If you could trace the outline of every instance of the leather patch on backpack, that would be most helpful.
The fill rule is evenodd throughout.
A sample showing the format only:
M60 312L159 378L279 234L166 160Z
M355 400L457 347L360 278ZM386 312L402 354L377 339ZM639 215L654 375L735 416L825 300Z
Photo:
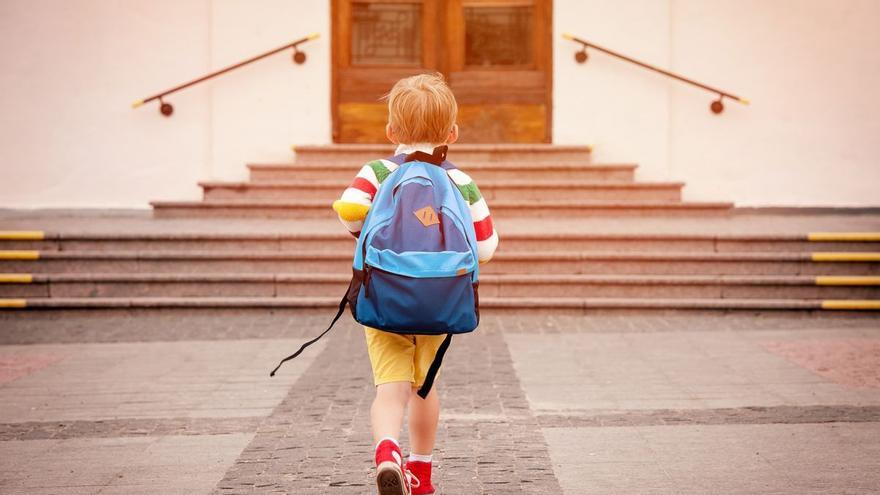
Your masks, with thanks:
M415 211L414 213L419 220L425 227L429 227L436 224L440 224L439 218L436 212L432 207L429 205Z

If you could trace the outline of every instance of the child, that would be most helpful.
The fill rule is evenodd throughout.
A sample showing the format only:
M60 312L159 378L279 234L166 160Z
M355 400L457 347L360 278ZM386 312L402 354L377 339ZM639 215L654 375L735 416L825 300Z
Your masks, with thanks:
M376 449L377 483L380 495L427 495L436 493L431 481L431 463L439 416L439 401L435 385L424 400L414 393L421 385L445 335L401 335L365 327L366 342L373 372L376 394L371 410L371 426ZM395 156L420 151L431 154L435 147L454 143L458 139L457 106L454 96L439 74L425 74L402 79L395 84L388 95L389 119L386 129L386 137L397 146ZM341 221L353 235L358 236L377 190L388 176L398 168L397 164L388 160L375 160L363 166L351 185L333 205ZM469 205L477 240L479 260L483 264L492 257L499 241L487 205L475 183L465 173L451 168L447 172ZM403 463L398 438L407 404L409 408L410 455L407 464Z

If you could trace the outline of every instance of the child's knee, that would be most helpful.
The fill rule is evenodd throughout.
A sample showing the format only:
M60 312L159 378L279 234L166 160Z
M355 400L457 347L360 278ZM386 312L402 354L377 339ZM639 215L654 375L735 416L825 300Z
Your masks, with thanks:
M409 401L412 391L411 383L409 382L399 381L380 384L376 388L376 400L392 402L397 402L405 404Z

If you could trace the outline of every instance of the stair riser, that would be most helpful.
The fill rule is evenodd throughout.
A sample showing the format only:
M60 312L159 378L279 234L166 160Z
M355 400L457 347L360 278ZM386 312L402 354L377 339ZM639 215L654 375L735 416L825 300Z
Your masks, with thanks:
M568 200L572 201L583 200L620 201L668 201L673 202L681 200L680 188L676 186L661 188L593 188L541 187L525 189L521 188L480 188L483 195L488 201L497 200L519 200L533 202ZM260 200L264 199L289 200L324 200L330 203L339 198L346 185L340 182L340 186L332 189L322 188L310 188L307 186L262 188L204 187L204 197L205 201L220 200Z
M691 253L726 252L815 252L819 251L860 252L880 252L880 242L858 242L846 243L838 242L760 241L756 242L699 240L589 240L548 238L544 239L517 239L504 235L504 227L498 227L502 234L501 247L506 252L520 251L599 252L687 252ZM216 240L106 240L84 241L73 240L55 241L0 241L0 250L77 251L85 252L126 251L228 251L241 253L264 252L285 252L320 251L350 254L355 247L355 238L350 236L332 238L236 241Z
M84 252L130 251L152 252L159 251L211 251L235 253L321 251L347 253L353 252L356 240L351 236L330 239L264 240L240 241L214 240L106 240L84 241L22 241L0 242L0 250L26 250Z
M818 263L807 261L686 261L664 260L540 260L511 260L497 259L481 268L481 273L500 274L560 274L645 275L649 274L718 275L880 275L880 263L858 263L854 262ZM37 261L0 261L0 273L249 273L325 273L350 274L351 260L344 258L325 260L190 260L186 259L136 260L118 260L84 259L75 260L45 259Z
M316 319L324 322L336 312L334 307L301 308L253 306L249 307L219 307L191 306L193 307L113 308L83 309L79 308L54 308L0 309L0 328L4 321L21 321L28 318L42 319L48 317L59 320L97 316L141 318L173 318L178 315L183 318L199 314L221 317L225 314L243 315L250 314L263 318L268 314L277 316L281 322L294 318L309 320ZM498 317L509 317L513 315L534 315L536 310L548 315L595 316L699 316L703 317L728 316L735 314L747 314L754 317L778 317L782 315L793 318L828 318L831 325L838 318L866 318L872 320L878 317L876 312L842 311L825 311L813 309L786 309L776 310L741 308L678 308L662 307L612 308L600 307L580 308L540 307L516 308L487 306L481 307L481 319L485 321ZM315 331L320 332L323 328L315 324ZM43 342L42 338L36 337L34 342Z
M880 287L858 287L795 285L731 285L709 284L682 285L648 284L599 284L499 283L481 282L480 295L484 297L592 297L659 298L754 298L777 299L880 299ZM0 297L14 298L76 297L342 297L348 282L268 282L59 282L27 284L0 284Z
M573 163L590 163L590 154L583 150L568 150L550 149L538 151L506 150L481 151L471 150L456 150L453 146L448 155L450 161L463 164L471 162L502 162L523 163L557 161L563 161ZM394 150L390 148L386 151L377 150L368 152L334 149L312 150L296 149L296 163L354 163L361 164L381 158L393 155Z
M501 219L508 218L573 218L612 217L655 217L722 216L729 215L731 209L720 207L666 208L657 207L649 208L634 208L623 206L610 208L578 207L535 207L535 205L526 205L511 207L500 207L496 205L492 207L493 218ZM297 219L331 219L336 216L330 208L293 207L289 208L268 208L259 206L245 207L212 207L206 206L182 207L158 205L154 209L154 218L280 218Z
M546 170L541 169L527 170L465 170L478 183L488 181L517 179L515 180L574 181L586 181L633 182L635 173L630 169L618 169ZM331 181L338 182L343 188L351 183L358 170L356 166L349 170L323 169L318 168L298 169L294 170L264 169L257 168L250 171L250 180L256 182L295 181L302 183Z

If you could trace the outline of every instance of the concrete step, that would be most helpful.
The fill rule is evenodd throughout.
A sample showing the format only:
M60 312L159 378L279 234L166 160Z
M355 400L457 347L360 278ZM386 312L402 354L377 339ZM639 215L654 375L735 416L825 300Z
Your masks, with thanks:
M448 155L449 161L462 163L478 161L491 162L503 161L510 162L526 162L544 160L573 160L588 161L593 147L587 146L540 144L454 144L449 147ZM297 145L292 147L298 163L306 162L311 163L344 162L364 164L366 161L394 155L395 145L355 144L335 144L333 145Z
M682 252L677 253L561 252L539 251L535 252L498 252L490 263L481 267L481 274L566 274L639 275L648 274L671 275L880 275L880 253L873 252L815 253L704 253ZM97 252L35 251L0 251L0 273L230 273L350 273L352 253L302 252L264 252L238 253L203 251L119 251Z
M549 233L512 233L502 232L501 249L506 252L527 251L566 251L573 252L596 251L621 252L781 252L854 251L880 252L880 232L854 232L795 234L630 234L553 232ZM81 251L154 251L177 250L252 252L281 252L324 251L351 255L356 240L347 233L339 231L332 233L206 233L192 232L114 233L17 231L0 232L0 250Z
M611 297L636 298L735 298L798 299L880 299L880 277L750 276L551 275L488 275L480 277L480 295L484 297L583 297L588 298ZM102 297L338 297L345 292L351 277L345 274L247 273L184 273L52 274L0 274L0 298L31 298L62 297L73 298Z
M462 169L466 172L479 184L489 181L511 180L534 181L541 180L564 181L570 180L614 182L633 182L636 164L604 164L600 165L578 164L567 162L538 162L533 161L525 163L502 162L498 163L463 163ZM322 163L316 162L289 164L247 164L250 180L254 182L281 181L296 181L301 183L334 182L343 187L349 185L364 162L360 161Z
M702 311L803 311L836 310L863 311L880 310L880 301L868 300L824 300L802 299L777 300L771 299L655 299L621 298L557 298L517 297L503 298L485 297L480 302L481 310L504 309L507 313L519 311L591 311L604 309L617 310ZM228 298L177 297L146 298L54 298L0 299L0 308L8 310L112 309L215 308L272 308L323 309L330 315L339 302L338 297L250 297Z
M539 207L534 204L524 204L519 201L494 201L490 205L494 219L547 217L551 218L612 216L717 216L729 214L733 204L725 202L697 202L677 203L658 201L605 202L601 201L549 201L541 203ZM215 200L210 202L188 201L151 201L155 218L228 217L269 218L290 218L294 219L317 218L336 218L328 201L312 200L291 201L266 200L256 201Z
M681 201L682 182L655 183L617 183L578 181L488 181L479 184L480 191L488 201L499 200L541 202L567 200L642 201ZM266 199L279 200L313 200L332 201L339 198L348 183L336 182L327 182L303 183L295 181L237 182L204 181L198 183L203 189L204 201L225 200L262 200Z

